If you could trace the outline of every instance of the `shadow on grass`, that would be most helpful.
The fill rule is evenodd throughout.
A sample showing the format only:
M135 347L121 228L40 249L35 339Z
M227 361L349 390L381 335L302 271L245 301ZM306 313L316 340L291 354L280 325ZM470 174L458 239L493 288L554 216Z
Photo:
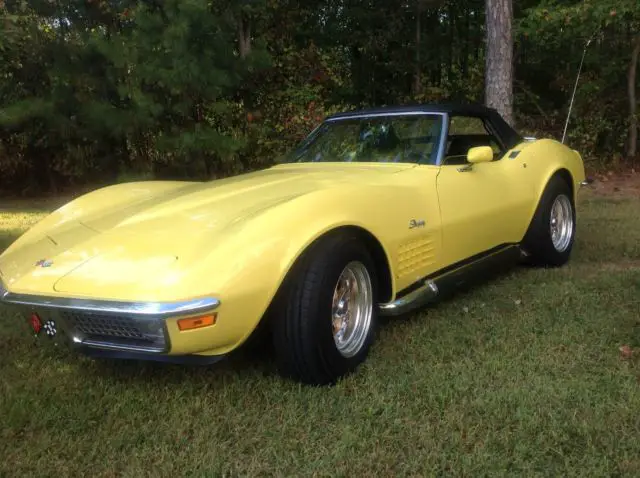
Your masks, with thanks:
M176 364L160 362L96 358L88 360L91 366L82 368L82 372L89 380L97 374L102 377L122 383L142 381L151 383L155 386L169 384L189 384L205 381L210 385L225 383L229 380L244 380L257 377L277 380L281 379L276 366L275 351L270 341L270 337L267 334L253 338L251 342L247 342L217 362L208 365ZM380 317L380 328L378 334L385 335L407 324L418 324L426 320L445 320L441 315L434 317L424 317L431 311L465 299L472 296L487 286L489 282L476 282L447 294L413 312L396 317ZM508 280L512 276L526 274L525 270L516 268L491 275L488 281ZM66 360L76 358L70 355Z
M176 364L160 362L81 357L71 351L64 360L86 360L87 367L78 367L79 373L85 376L88 381L95 380L96 375L108 380L122 383L139 382L147 384L151 384L155 387L170 384L195 384L205 382L209 385L221 384L230 381L242 381L252 378L257 378L279 379L273 352L264 350L256 351L249 351L242 348L224 357L219 361L209 365L189 364Z
M380 317L381 325L385 327L398 322L412 323L418 320L424 320L423 315L431 311L450 304L455 304L475 295L493 284L522 277L526 274L528 270L535 270L535 267L524 262L502 270L488 271L485 275L479 278L475 278L474 281L458 286L454 289L440 290L438 296L433 301L428 303L414 311L394 317Z

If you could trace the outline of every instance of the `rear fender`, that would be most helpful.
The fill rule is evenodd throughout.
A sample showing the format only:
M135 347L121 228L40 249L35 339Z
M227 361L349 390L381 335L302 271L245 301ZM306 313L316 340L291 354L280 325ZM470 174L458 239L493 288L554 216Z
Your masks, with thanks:
M575 202L577 198L578 191L585 178L583 161L579 153L554 140L542 139L529 144L523 149L524 159L533 179L536 199L529 211L529 223L532 220L543 193L552 177L559 175L567 179Z

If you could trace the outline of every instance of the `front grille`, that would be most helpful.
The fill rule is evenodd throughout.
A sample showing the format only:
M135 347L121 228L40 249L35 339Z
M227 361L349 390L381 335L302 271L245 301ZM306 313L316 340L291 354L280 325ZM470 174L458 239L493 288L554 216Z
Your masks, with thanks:
M145 338L136 323L131 318L116 317L112 317L101 315L85 315L77 313L68 313L67 319L71 326L83 334L89 336L102 336L122 338L143 339Z
M63 321L72 334L84 342L90 342L97 345L101 343L113 346L143 348L163 350L167 347L164 331L164 324L162 320L144 317L138 318L124 316L72 311L66 311L61 313Z

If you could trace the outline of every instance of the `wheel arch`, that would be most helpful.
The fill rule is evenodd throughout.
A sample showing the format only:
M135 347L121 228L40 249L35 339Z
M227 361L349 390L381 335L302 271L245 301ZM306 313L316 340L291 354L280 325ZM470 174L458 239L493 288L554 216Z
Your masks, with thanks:
M250 332L242 342L246 341L250 342L259 341L261 336L264 337L270 327L273 319L274 307L278 302L288 283L294 277L299 266L318 243L334 234L351 232L358 236L370 253L375 264L378 281L378 303L383 303L391 301L394 295L395 287L389 255L379 239L371 232L362 226L352 225L337 225L320 233L315 237L309 239L306 245L290 262L286 270L261 317Z
M343 226L332 231L336 232L340 231L353 232L361 239L371 254L376 268L376 275L378 279L379 294L378 303L384 303L390 301L394 293L394 286L389 257L381 243L372 233L362 227L354 226Z
M281 287L296 268L296 266L313 248L317 244L321 241L335 234L346 233L353 233L361 240L371 255L376 268L376 275L378 279L379 294L378 303L384 303L392 299L394 292L394 284L389 254L384 247L379 239L371 232L362 226L352 225L340 225L323 232L313 239L297 256L293 261L280 285Z
M548 176L547 181L542 184L534 212L531 218L526 232L520 244L522 249L526 253L527 263L556 267L564 264L568 260L575 231L575 199L576 189L571 172L565 168L559 167ZM550 209L553 205L552 201L557 200L558 195L568 193L569 199L573 204L574 222L568 245L560 251L552 243L549 234ZM556 194L556 196L550 196L549 193Z
M554 169L547 175L545 181L540 182L540 187L536 192L536 200L530 213L527 228L524 233L521 242L524 243L530 231L544 193L551 181L556 177L560 177L567 185L570 191L571 196L574 203L576 199L576 192L573 180L573 176L569 170L565 167L561 166Z
M569 170L565 166L560 166L555 168L550 169L548 173L544 176L544 180L539 182L539 186L535 192L535 201L529 215L529 224L533 219L545 191L549 184L553 179L555 177L560 177L565 181L570 190L571 196L575 203L576 195L575 187L573 183L573 176Z
M576 198L575 193L575 186L573 177L570 171L566 168L560 167L553 172L548 178L545 184L545 186L556 176L561 177L567 184L570 190L571 196L574 202ZM542 191L539 196L541 198Z
M565 181L569 187L572 195L573 196L575 192L574 187L573 175L567 167L563 166L557 166L554 168L549 168L548 172L543 176L543 181L541 181L538 190L536 191L537 199L536 197L538 203L548 185L553 178L557 176L561 177Z
M568 186L575 204L580 184L584 179L584 167L581 156L578 152L555 140L549 139L540 139L523 147L521 156L528 170L528 174L533 180L534 206L530 212L532 216L547 186L554 176L560 176Z

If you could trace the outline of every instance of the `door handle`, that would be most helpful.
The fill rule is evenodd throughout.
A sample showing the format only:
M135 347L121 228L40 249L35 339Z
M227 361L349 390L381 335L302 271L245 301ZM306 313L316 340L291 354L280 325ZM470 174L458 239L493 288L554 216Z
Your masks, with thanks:
M457 168L457 171L460 172L468 172L472 171L473 167L473 165L472 164L468 164L461 167Z

